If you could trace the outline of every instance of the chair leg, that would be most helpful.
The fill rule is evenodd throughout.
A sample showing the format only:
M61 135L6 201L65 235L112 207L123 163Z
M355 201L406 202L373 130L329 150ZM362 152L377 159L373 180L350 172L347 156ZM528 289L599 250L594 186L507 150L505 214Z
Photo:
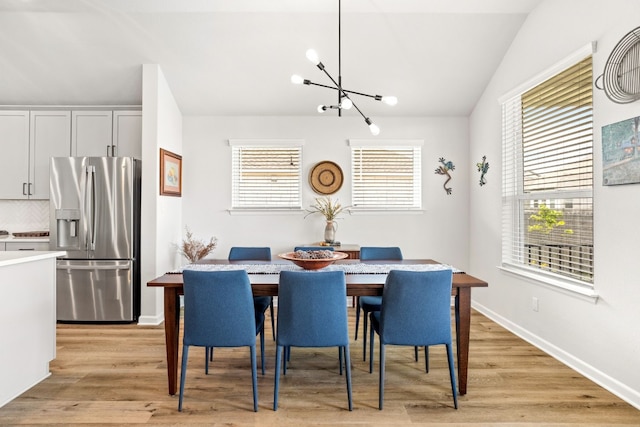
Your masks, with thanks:
M356 310L355 330L355 339L357 342L358 336L359 323L360 317L360 313L361 309L359 303L359 297L356 306L355 305Z
M426 373L429 373L429 347L427 346L424 347L425 359L425 367Z
M343 355L342 348L339 348L339 372L341 376L343 373Z
M416 363L418 360L418 354L419 350L418 346L414 346L414 356Z
M448 360L450 375L452 391L455 409L458 409L457 396L456 382L455 373L455 369L453 357L452 346L451 344L446 344L446 348L447 352Z
M290 353L291 349L289 346L285 346L283 352L284 350L284 356L282 365L283 371L283 375L286 375L287 371L287 366L288 362L290 359Z
M276 359L274 373L274 398L273 409L275 412L278 408L278 398L279 390L280 372L281 358L283 347L279 345L276 348Z
M262 375L265 375L265 352L264 331L264 327L263 327L259 334L260 336L260 341L261 361L261 371Z
M352 392L351 371L351 367L349 345L342 347L341 355L343 351L344 353L345 367L346 375L348 402L349 411L353 411Z
M363 361L366 361L367 338L368 318L368 313L363 310L363 335L362 333L363 339Z
M369 366L369 373L372 373L373 369L374 357L374 351L375 331L373 327L370 330L370 340L369 351L370 355Z
M379 409L381 410L383 409L384 391L385 369L385 346L380 339L380 359L379 390Z
M180 389L179 392L179 404L178 409L181 413L182 409L183 401L184 388L186 376L186 372L188 356L188 346L183 346L182 360L181 367Z
M252 372L252 380L253 400L254 412L258 412L258 400L257 377L257 370L256 353L255 344L250 347L250 352Z
M205 374L208 375L209 371L209 363L213 361L213 352L214 348L212 347L205 347Z
M273 340L275 341L276 338L275 333L275 327L274 312L274 308L273 297L271 298L270 307L270 311L272 330Z

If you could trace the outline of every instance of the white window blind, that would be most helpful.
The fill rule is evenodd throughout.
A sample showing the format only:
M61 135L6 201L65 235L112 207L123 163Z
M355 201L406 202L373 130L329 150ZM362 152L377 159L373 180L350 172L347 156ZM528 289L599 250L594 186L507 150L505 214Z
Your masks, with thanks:
M593 176L592 61L590 56L502 104L503 128L502 264L570 280L584 286L593 286L593 213L592 194Z
M392 210L413 210L421 209L421 151L422 141L385 141L349 140L352 148L352 204L355 210L359 209Z
M232 150L232 209L302 209L301 192L301 169L302 141L263 141L229 140Z

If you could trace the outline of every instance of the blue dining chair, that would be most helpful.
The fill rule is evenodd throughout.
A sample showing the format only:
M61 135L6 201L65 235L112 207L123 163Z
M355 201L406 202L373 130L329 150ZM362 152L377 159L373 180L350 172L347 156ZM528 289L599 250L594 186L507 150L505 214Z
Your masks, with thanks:
M423 346L426 348L430 346L444 344L446 347L454 405L457 410L457 395L452 346L451 313L452 270L418 272L393 270L388 275L384 286L381 310L370 314L371 325L370 334L370 374L373 370L375 332L380 336L380 347L379 409L383 409L385 369L385 350L387 345Z
M382 297L378 296L360 296L356 302L355 341L358 337L360 314L361 309L363 313L363 361L366 361L367 343L367 329L368 315L370 312L379 311L382 303ZM404 259L400 247L374 247L366 246L360 248L360 261L379 260L387 260L396 261ZM417 348L416 350L416 361L417 359Z
M278 305L274 394L274 412L278 407L278 399L280 380L280 368L282 364L285 376L287 371L286 357L282 357L283 351L293 347L338 347L340 354L339 363L342 374L342 357L344 355L349 411L353 410L351 380L351 364L349 346L347 308L345 303L346 289L346 281L344 271L281 271L278 289Z
M228 259L230 261L271 261L271 249L268 247L231 247L229 252ZM269 296L254 296L254 302L256 313L260 312L264 313L268 307L270 309L272 332L273 338L275 341L275 329L274 310L273 297Z
M247 272L243 270L225 271L202 271L184 270L183 274L184 286L184 321L183 344L178 411L182 411L189 347L194 346L205 347L206 354L216 347L237 347L248 346L250 350L254 411L258 409L256 351L256 335L261 334L261 363L264 368L264 340L263 333L264 315L256 318L253 303L252 289ZM207 354L205 372L208 373L209 355Z

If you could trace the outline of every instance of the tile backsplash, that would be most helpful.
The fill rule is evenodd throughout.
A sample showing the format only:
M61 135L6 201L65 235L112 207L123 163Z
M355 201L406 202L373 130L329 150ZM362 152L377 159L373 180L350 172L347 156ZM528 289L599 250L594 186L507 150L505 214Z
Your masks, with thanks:
M49 200L0 200L0 229L12 232L45 231L49 230Z

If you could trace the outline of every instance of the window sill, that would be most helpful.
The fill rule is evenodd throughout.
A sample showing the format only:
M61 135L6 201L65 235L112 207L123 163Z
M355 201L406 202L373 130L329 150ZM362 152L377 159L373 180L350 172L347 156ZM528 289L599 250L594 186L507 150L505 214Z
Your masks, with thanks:
M419 209L360 209L350 208L349 213L353 215L420 215L425 213L425 210Z
M580 284L580 282L566 278L562 278L532 271L520 268L516 266L506 264L498 267L502 271L522 278L534 284L543 286L569 295L576 296L593 303L597 303L599 296L594 289Z
M261 215L299 215L306 212L304 209L298 208L246 208L242 209L226 209L230 216L239 215L254 215L258 214Z

